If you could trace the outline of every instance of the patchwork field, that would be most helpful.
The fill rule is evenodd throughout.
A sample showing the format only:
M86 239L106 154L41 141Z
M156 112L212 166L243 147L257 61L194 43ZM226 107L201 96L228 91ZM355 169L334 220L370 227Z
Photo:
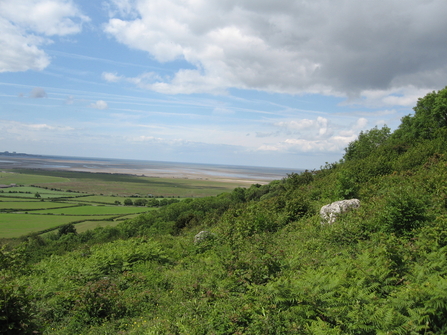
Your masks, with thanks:
M50 209L40 210L35 211L34 213L43 214L68 215L88 216L107 215L123 215L147 212L149 210L153 210L155 209L146 207L116 206L105 206L87 205L85 206L78 206L67 208Z
M115 220L117 221L87 221L76 224L76 229L78 233L80 233L100 227L111 226L116 226L120 221Z
M114 196L147 195L170 197L194 197L213 196L240 186L244 187L249 186L245 181L217 181L201 179L191 179L169 178L147 177L131 175L61 171L34 170L18 169L14 171L17 179L13 178L11 173L0 172L0 184L16 183L18 185L34 185L51 189L60 189L66 191L72 191L89 194ZM32 179L36 176L36 180Z
M0 196L4 197L21 198L36 198L43 199L54 198L71 197L84 196L80 193L66 192L42 188L38 187L28 186L21 186L19 187L13 187L5 189L0 189Z
M56 228L62 225L77 221L80 217L72 216L64 216L42 215L23 214L13 213L0 213L0 238L8 238L19 237L31 233L45 231L52 228Z
M157 208L140 206L123 206L125 199L162 199L170 200L174 198L180 200L186 197L199 197L216 195L247 184L243 182L232 181L227 182L198 179L163 178L116 174L36 170L21 169L0 172L0 209L0 238L15 238L34 233L40 234L56 229L71 222L79 232L102 226L115 225L124 220ZM12 184L16 186L6 187Z
M8 201L3 202L0 196L0 211L10 210L17 211L29 211L47 209L66 208L76 206L72 204L51 202L31 201L25 201L21 200L16 202L10 201L15 199L8 199Z

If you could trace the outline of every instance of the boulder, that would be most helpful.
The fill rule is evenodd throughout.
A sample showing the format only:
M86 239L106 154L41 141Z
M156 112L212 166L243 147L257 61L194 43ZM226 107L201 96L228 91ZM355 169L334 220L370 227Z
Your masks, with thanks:
M207 240L212 239L214 238L214 234L208 231L200 231L199 233L195 235L194 239L194 243L197 244L198 244Z
M323 206L320 211L320 215L322 219L321 224L333 224L339 214L343 213L352 209L360 207L360 200L356 199L352 199L346 200L337 201L327 205Z

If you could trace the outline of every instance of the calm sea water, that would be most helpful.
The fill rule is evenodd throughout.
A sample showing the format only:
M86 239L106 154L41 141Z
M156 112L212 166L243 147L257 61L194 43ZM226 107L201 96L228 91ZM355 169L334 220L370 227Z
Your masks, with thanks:
M54 156L15 155L9 156L0 154L0 168L6 169L17 168L63 170L98 172L121 173L142 175L143 174L147 176L154 175L180 176L185 175L191 176L220 177L267 181L281 179L293 172L300 173L302 169L292 169L265 167L242 166L170 162L150 161L96 158Z

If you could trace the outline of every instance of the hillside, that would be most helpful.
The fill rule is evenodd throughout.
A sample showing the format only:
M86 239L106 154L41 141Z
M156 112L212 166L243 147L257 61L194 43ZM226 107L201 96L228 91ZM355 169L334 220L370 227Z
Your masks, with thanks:
M447 88L419 99L413 114L403 118L400 127L392 133L386 126L364 132L348 146L342 160L327 165L318 170L294 174L266 185L254 185L211 197L185 200L121 223L117 227L101 228L77 234L70 226L48 237L30 236L16 247L3 246L0 253L0 334L15 334L151 334L447 334ZM361 206L338 217L334 225L320 224L320 207L335 200L360 198ZM211 233L206 238L194 244L194 235L205 230Z

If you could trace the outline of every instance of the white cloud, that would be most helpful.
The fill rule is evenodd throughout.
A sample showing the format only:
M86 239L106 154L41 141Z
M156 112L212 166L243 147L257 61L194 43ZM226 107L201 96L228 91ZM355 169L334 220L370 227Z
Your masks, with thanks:
M27 125L23 124L22 127L23 127L34 130L44 130L63 131L70 131L74 129L72 127L64 126L53 126L46 124L29 124Z
M426 95L429 92L433 90L428 87L417 87L413 85L409 85L403 87L386 89L364 90L361 92L359 97L354 97L343 103L343 105L356 105L358 104L365 105L370 108L378 108L386 106L395 106L410 107L414 106L419 98Z
M89 21L89 18L81 13L74 3L70 0L2 0L0 4L0 51L0 72L8 72L32 70L41 70L48 66L50 62L50 57L39 47L52 42L48 37L51 36L65 36L71 34L79 33L82 28L82 24Z
M139 136L130 138L130 141L135 142L150 142L161 143L165 141L161 138L159 138L152 136L148 136L143 135Z
M118 82L122 80L123 78L122 76L118 76L114 73L104 72L102 74L102 78L108 82Z
M263 145L258 148L259 151L280 151L281 149L279 147L272 145Z
M100 110L104 110L108 108L108 104L104 101L103 100L99 100L94 103L92 103L88 106L91 108L99 109Z
M315 119L304 119L283 121L274 123L278 130L277 132L266 133L256 136L265 138L272 137L278 138L277 143L264 143L257 148L258 151L276 151L284 153L309 153L313 152L330 153L341 153L348 144L357 138L358 134L367 127L369 121L365 118L360 118L350 124L337 124L323 117L318 117Z
M5 0L0 3L0 8L1 16L17 25L29 30L49 36L57 35L62 36L81 32L82 27L82 23L89 21L89 18L81 13L75 4L70 0Z
M46 92L43 88L37 87L34 87L30 93L30 97L33 98L42 98L47 97L47 93Z
M278 127L283 131L290 133L299 134L307 138L323 138L330 137L333 133L333 129L330 128L328 124L329 122L327 118L322 117L318 116L316 120L305 119L285 121L278 122L273 125Z
M41 70L48 66L50 61L49 57L41 50L38 47L43 44L48 43L48 40L31 34L26 34L22 32L20 28L0 16L0 48L2 51L0 54L0 72L15 71L24 71L30 69L37 70Z
M414 0L392 0L384 2L348 0L341 3L322 0L274 2L270 1L234 0L225 1L217 0L202 1L186 0L112 0L110 4L110 19L103 29L118 41L134 49L145 50L161 63L183 58L197 69L181 69L172 77L160 78L144 86L148 89L169 94L205 92L221 94L230 88L251 89L292 94L311 93L348 96L364 104L370 100L374 103L408 105L413 104L414 99L408 87L413 87L417 90L444 86L447 73L447 35L439 33L447 30L447 3L443 0L422 1ZM378 98L371 97L371 91L388 93ZM393 95L397 91L401 91L401 96Z
M46 133L49 131L52 133L62 133L69 132L75 129L69 126L54 125L34 123L25 123L16 121L8 120L0 120L0 129L2 133L12 135L16 135L25 138L29 137L32 138L41 134Z

